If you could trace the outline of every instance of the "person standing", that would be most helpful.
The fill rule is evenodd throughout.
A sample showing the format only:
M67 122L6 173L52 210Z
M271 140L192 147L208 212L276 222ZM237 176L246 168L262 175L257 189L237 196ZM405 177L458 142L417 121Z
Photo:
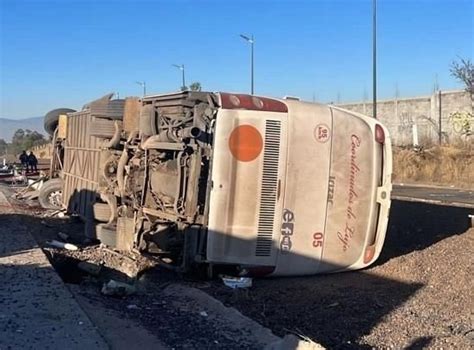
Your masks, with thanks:
M37 167L38 161L36 157L32 151L29 151L28 158L28 164L30 168L30 172L31 171L37 172L38 171Z
M20 162L22 166L22 168L26 169L28 172L28 156L25 150L23 150L19 157Z

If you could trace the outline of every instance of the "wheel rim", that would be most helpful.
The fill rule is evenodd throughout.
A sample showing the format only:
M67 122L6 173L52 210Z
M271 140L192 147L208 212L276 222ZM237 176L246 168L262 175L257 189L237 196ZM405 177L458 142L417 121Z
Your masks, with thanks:
M61 190L57 190L52 192L48 195L48 201L52 206L57 207L61 207L62 201L62 192Z

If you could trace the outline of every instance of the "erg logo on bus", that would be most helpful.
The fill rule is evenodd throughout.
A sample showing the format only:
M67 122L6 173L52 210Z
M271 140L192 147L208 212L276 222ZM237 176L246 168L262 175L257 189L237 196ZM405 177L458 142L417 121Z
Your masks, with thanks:
M284 209L283 216L282 215L281 236L280 249L283 253L287 253L291 250L292 246L291 237L294 231L294 213L288 209Z

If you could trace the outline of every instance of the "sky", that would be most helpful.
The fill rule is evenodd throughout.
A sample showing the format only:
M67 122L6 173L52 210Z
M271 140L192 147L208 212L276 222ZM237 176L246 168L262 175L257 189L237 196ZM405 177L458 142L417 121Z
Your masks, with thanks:
M206 91L250 92L250 46L238 34L255 35L255 95L281 97L287 95L323 102L349 102L372 98L372 0L294 0L165 1L87 0L0 0L0 117L17 119L43 115L49 110L60 107L79 108L84 104L110 92L117 92L121 97L142 95L142 89L135 81L146 81L148 93L163 93L175 91L181 86L181 72L171 64L184 64L187 83L198 81ZM436 78L440 88L446 91L463 87L449 75L450 62L459 57L473 59L474 0L377 0L377 60L378 98L384 99L394 98L397 88L400 97L431 94Z

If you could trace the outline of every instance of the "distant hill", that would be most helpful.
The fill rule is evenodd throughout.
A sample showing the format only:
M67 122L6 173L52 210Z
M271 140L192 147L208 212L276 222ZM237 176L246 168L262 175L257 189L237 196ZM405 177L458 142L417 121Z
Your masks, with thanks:
M48 136L44 129L43 122L43 117L32 117L34 118L20 119L16 120L14 119L0 118L0 139L3 139L8 142L11 142L12 137L16 130L21 129L27 129L38 132L42 134L47 138Z

